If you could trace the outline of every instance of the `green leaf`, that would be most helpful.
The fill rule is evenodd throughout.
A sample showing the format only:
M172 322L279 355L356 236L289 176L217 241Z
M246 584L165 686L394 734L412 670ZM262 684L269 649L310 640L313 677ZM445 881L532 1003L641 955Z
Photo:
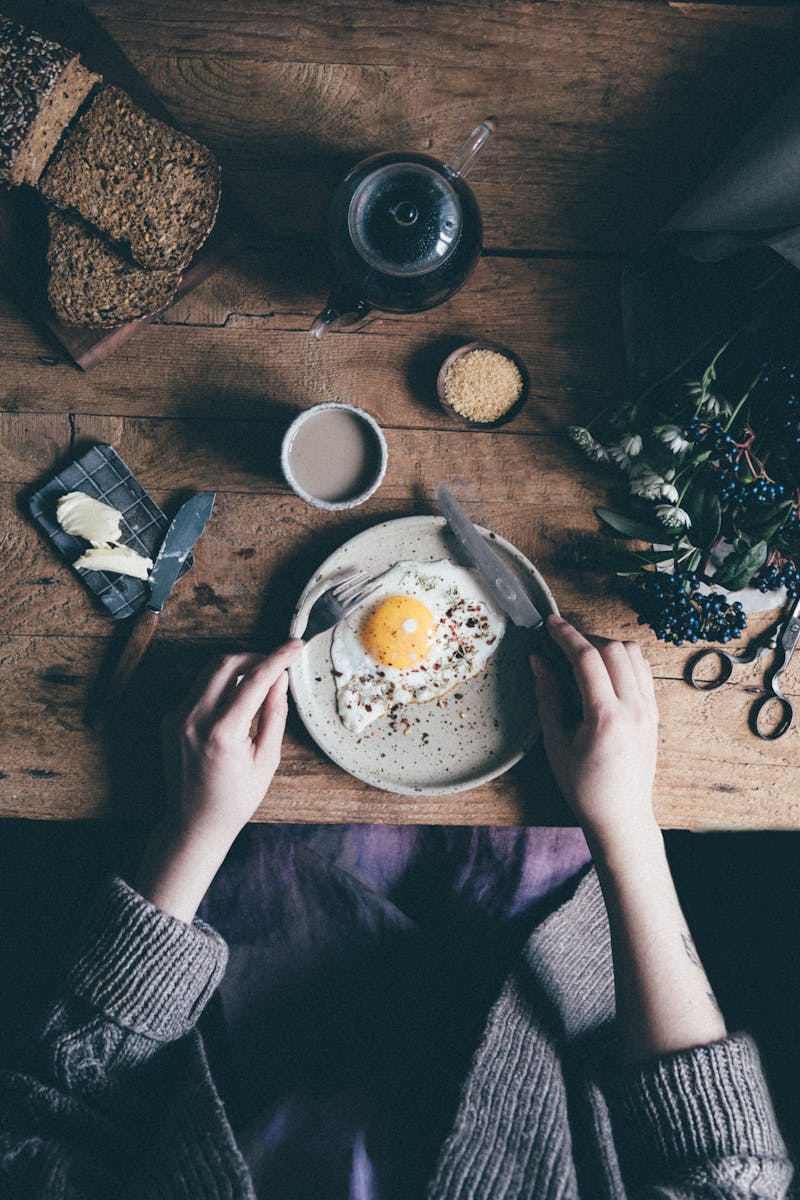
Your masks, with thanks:
M734 552L728 556L715 573L713 582L733 592L748 585L753 575L765 562L768 551L767 542L762 540L750 547L740 539L736 540Z
M595 513L604 525L608 527L618 535L654 543L666 544L674 540L677 533L655 523L651 524L636 518L614 512L605 508L596 508Z
M682 502L684 508L690 516L694 545L708 552L719 537L722 520L722 512L719 498L713 490L705 487L700 483L696 483L686 494Z
M754 518L748 521L748 532L753 536L770 544L778 531L784 523L790 511L794 505L794 500L789 500L777 510L770 508L760 521Z

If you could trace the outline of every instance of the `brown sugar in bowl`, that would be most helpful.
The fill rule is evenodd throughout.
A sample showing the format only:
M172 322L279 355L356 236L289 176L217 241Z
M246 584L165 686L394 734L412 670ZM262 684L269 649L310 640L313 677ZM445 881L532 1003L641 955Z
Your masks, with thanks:
M530 385L529 376L522 360L511 350L502 344L483 340L476 340L459 347L448 356L441 365L437 378L437 393L440 405L452 417L463 424L475 429L492 429L502 425L511 420L517 415L528 397ZM494 351L514 365L518 371L521 384L519 394L508 409L492 420L482 420L478 417L471 417L457 410L448 399L447 388L447 377L453 365L475 351Z

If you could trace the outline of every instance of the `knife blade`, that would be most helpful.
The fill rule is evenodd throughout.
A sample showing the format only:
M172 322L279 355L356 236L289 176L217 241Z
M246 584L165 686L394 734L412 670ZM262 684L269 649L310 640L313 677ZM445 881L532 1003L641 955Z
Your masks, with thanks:
M205 492L193 496L182 505L168 527L150 575L150 596L144 607L135 619L126 643L106 686L91 704L86 716L87 723L92 724L96 714L123 693L150 643L157 627L160 614L185 561L209 520L215 500L215 493Z
M514 624L527 628L538 629L544 625L544 618L531 600L515 573L487 543L485 539L458 503L448 488L441 486L438 491L439 504L450 528L468 560L478 572L484 585L501 608L511 619Z
M202 533L211 515L215 499L215 492L204 492L193 496L182 505L168 527L150 575L150 598L146 605L147 610L160 613L192 548Z
M477 571L484 585L497 603L515 625L530 629L532 634L530 650L546 658L559 673L563 680L566 709L572 720L579 721L582 714L582 704L573 672L562 651L548 635L544 618L533 603L516 574L487 543L483 536L458 503L447 487L441 485L438 491L439 505L450 529L468 561Z

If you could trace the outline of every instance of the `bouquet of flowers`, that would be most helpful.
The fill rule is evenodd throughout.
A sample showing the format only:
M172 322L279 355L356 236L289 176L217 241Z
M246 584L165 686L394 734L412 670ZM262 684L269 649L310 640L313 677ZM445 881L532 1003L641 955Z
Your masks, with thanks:
M620 472L627 485L627 500L616 509L596 508L604 534L650 544L640 550L614 547L605 560L620 574L629 577L632 603L641 624L649 625L660 639L678 645L700 641L726 642L739 637L747 622L740 602L726 594L751 585L765 592L784 587L790 595L800 594L800 366L773 351L765 357L751 325L730 336L692 377L690 371L695 355L632 399L599 417L588 427L570 427L569 434L589 457Z

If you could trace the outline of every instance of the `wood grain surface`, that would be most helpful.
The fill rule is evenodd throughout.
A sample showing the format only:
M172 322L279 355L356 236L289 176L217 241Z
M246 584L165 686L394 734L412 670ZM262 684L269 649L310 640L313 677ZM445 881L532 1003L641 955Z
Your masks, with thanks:
M236 257L86 376L4 294L0 297L0 539L4 552L0 605L0 815L38 818L149 817L160 805L159 718L211 655L242 646L267 649L283 638L297 595L318 564L345 539L387 517L434 511L434 488L445 479L472 517L513 541L545 573L563 613L595 634L641 639L656 674L662 717L656 810L663 825L696 828L800 828L798 730L773 745L754 739L745 719L762 677L758 664L714 696L695 693L682 681L687 652L664 647L639 626L615 578L598 563L595 506L613 496L613 480L574 451L563 429L617 398L624 380L618 289L622 257L645 243L689 190L790 81L797 66L798 13L794 5L671 4L630 0L528 2L260 2L93 0L88 6L181 124L213 148L248 214L247 244ZM500 128L470 176L484 214L486 254L464 290L440 308L408 318L373 316L362 328L314 343L306 333L330 283L321 231L327 198L340 173L367 152L399 146L448 156L478 118L496 112ZM97 674L108 669L124 638L37 535L24 514L24 495L60 463L95 439L112 443L169 514L191 489L216 489L218 501L191 573L176 586L154 640L113 722L89 731L82 716ZM437 799L400 797L371 789L327 762L292 716L281 769L257 817L262 820L506 824L568 821L539 751L499 780L466 793ZM277 466L280 437L295 412L325 398L352 401L371 411L386 431L390 469L374 499L345 515L313 511L286 489ZM455 346L478 335L512 345L531 374L531 400L513 424L495 432L466 431L438 408L433 387L439 363ZM800 694L796 670L786 677L789 694Z

